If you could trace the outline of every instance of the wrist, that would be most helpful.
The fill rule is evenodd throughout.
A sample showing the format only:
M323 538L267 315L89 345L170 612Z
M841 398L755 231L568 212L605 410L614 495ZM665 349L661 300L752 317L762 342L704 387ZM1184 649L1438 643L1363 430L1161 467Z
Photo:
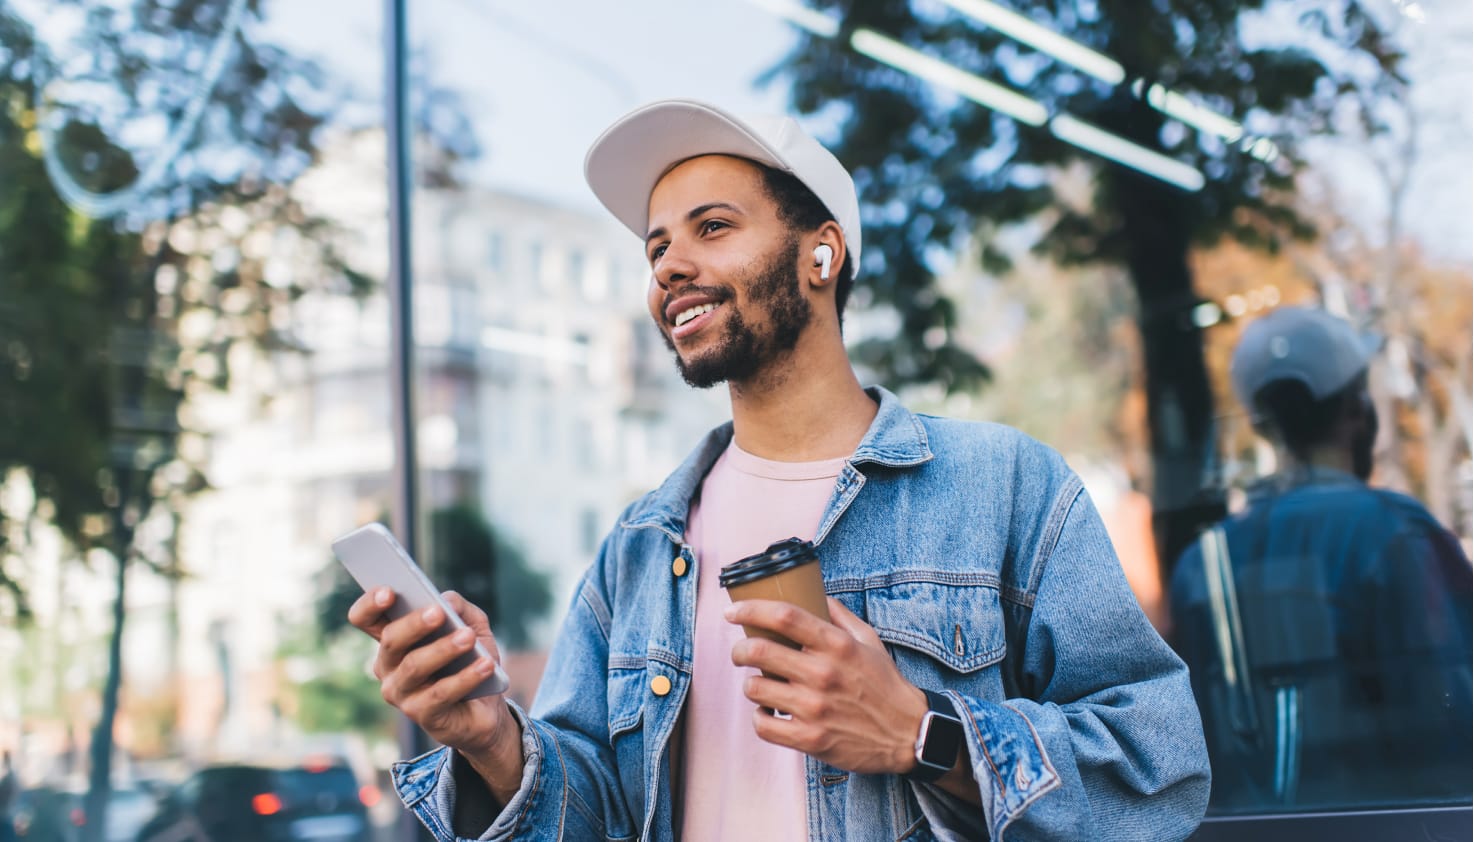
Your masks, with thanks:
M915 743L929 709L929 703L925 692L914 686L910 686L906 694L904 714L899 721L903 724L898 733L899 743L896 749L897 760L894 768L899 775L909 775L917 766Z
M520 787L523 770L522 727L517 717L507 708L503 708L504 719L490 734L484 742L460 747L456 749L487 785L499 804L505 805Z
M944 776L951 774L957 767L959 758L966 753L963 725L951 700L943 694L922 690L927 705L913 743L913 764L905 776L912 780L923 783L936 783Z

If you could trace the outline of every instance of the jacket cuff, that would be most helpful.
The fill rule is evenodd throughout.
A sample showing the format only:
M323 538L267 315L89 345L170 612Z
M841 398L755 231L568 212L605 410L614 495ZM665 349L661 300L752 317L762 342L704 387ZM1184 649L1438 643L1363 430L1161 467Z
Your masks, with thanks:
M523 774L518 791L509 802L498 811L485 784L470 766L449 748L439 748L411 760L394 764L392 770L395 789L403 804L416 815L438 842L456 842L460 840L498 840L508 838L515 832L519 819L527 810L530 793L535 790L543 756L541 741L527 716L515 703L508 700L507 705L522 730Z
M1019 711L1006 703L991 702L950 691L946 694L960 712L973 767L972 772L979 786L985 819L994 839L1033 802L1062 784L1032 723Z

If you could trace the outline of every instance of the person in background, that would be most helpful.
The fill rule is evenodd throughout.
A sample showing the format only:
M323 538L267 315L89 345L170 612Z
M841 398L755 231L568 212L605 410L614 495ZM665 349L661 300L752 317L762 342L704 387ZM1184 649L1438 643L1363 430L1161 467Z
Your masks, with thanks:
M1411 497L1369 485L1378 420L1368 388L1368 367L1377 343L1324 310L1285 306L1248 325L1234 351L1230 371L1235 393L1249 410L1255 431L1274 447L1278 470L1250 489L1246 508L1224 520L1184 553L1174 570L1170 591L1175 647L1191 668L1214 771L1213 806L1226 811L1468 801L1471 790L1471 566L1457 539Z
M434 612L385 623L388 591L367 593L350 611L350 621L380 640L375 667L385 697L447 748L396 767L399 794L438 839L865 840L923 839L1110 840L1182 840L1196 828L1206 807L1210 775L1185 667L1144 618L1081 481L1055 452L1007 427L915 415L884 389L861 387L840 335L845 300L862 264L860 214L854 183L839 161L790 119L742 119L704 103L679 100L654 103L626 115L594 142L584 168L596 196L643 241L651 270L648 307L684 378L698 389L726 383L734 420L712 432L663 485L625 510L577 590L530 713L500 698L460 699L492 666L487 662L437 682L429 676L474 641L472 633L415 648L444 618ZM791 536L816 543L832 623L778 600L731 601L718 583L720 568ZM452 597L452 603L494 653L485 613ZM799 649L743 635L742 625L783 635Z

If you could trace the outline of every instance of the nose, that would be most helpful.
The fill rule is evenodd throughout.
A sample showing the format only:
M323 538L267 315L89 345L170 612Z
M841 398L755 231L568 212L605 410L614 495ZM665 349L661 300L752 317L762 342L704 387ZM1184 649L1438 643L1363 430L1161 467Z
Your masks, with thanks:
M656 282L663 290L668 290L675 286L691 282L698 273L698 269L682 247L672 241L655 262L653 267L653 275Z

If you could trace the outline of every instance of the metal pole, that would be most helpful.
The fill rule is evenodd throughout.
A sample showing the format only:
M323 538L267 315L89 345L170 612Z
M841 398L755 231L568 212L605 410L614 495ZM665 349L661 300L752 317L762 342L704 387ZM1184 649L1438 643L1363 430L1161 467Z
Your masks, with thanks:
M412 172L407 59L407 13L405 0L384 0L385 59L385 122L390 250L387 286L391 324L390 365L391 410L395 448L392 519L395 532L412 557L419 558L416 485L417 471L414 396L414 346L412 292L411 228ZM428 738L407 718L401 717L398 730L400 750L404 757L416 757L428 748ZM411 811L403 811L393 837L401 842L412 842L429 838Z

